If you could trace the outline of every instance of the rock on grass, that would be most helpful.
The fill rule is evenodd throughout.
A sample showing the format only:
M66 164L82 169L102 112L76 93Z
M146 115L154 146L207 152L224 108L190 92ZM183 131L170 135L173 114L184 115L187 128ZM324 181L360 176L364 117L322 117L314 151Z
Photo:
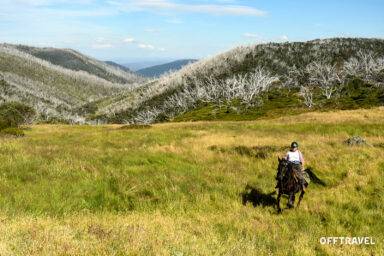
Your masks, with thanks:
M345 141L344 143L349 146L360 146L369 145L365 139L359 136L355 136L357 135L353 136L352 136Z

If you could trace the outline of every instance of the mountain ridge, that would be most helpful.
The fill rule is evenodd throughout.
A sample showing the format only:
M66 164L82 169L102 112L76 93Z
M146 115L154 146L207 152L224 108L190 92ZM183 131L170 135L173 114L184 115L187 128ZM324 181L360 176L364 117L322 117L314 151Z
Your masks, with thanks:
M34 56L41 59L45 60L51 63L62 67L68 69L76 71L83 71L100 77L111 82L118 83L131 83L135 81L141 79L142 81L146 81L132 72L124 70L123 68L115 65L111 65L105 62L97 60L93 58L83 54L73 49L65 48L41 47L35 47L23 45L19 45L5 44L9 46L7 47L12 47L18 50Z
M157 78L161 76L170 72L174 72L180 70L182 67L195 62L198 61L195 59L180 59L182 60L178 60L158 65L156 65L149 67L137 70L135 72L145 77L152 78Z

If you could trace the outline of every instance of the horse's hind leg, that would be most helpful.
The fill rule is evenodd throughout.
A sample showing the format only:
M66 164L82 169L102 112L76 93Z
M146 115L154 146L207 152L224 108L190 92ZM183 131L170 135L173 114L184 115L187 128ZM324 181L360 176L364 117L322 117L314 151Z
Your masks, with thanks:
M299 206L301 201L303 197L303 196L305 193L303 190L300 195L299 200L297 206L298 208Z

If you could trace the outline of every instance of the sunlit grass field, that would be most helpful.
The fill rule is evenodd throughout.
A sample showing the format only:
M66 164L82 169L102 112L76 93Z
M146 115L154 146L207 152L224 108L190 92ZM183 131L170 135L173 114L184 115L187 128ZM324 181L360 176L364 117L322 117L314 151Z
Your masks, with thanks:
M25 127L26 138L0 138L0 255L384 255L384 107L374 109L305 114L264 121L167 123L154 125L146 129L120 129L121 125L90 126L40 125ZM278 214L274 205L275 177L278 157L283 155L292 141L298 141L308 166L326 183L325 187L311 183L299 209L286 209L287 198L282 198L283 214ZM319 239L328 236L372 237L374 245L321 245ZM360 135L368 141L368 146L347 146L343 142L352 135Z

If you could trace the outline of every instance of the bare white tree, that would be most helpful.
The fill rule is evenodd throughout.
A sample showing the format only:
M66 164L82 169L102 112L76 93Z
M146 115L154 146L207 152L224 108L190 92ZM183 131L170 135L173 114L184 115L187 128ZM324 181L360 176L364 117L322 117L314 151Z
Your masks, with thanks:
M313 95L314 91L312 90L315 89L311 86L301 86L300 89L299 95L303 97L303 102L307 107L311 108L314 104L313 99Z
M384 57L375 58L374 53L372 52L364 52L360 50L357 55L357 57L352 57L344 64L343 71L347 76L358 76L368 82L381 84L381 77L384 71Z
M341 78L339 76L335 65L326 64L322 62L315 61L307 65L306 70L309 75L309 83L313 86L318 86L321 90L324 96L328 99L330 99L333 93L340 89L341 82Z
M289 89L297 87L299 84L299 78L303 75L301 71L295 66L294 66L288 70L287 75L282 77L281 80L282 81L281 86L283 88Z
M279 81L279 77L273 76L267 71L266 71L262 68L257 68L254 72L249 74L245 84L244 85L244 93L242 96L242 101L247 104L251 102L254 97L264 91L267 91L270 85L275 82Z
M156 108L151 109L147 109L140 112L138 114L134 119L135 123L144 124L148 124L152 123L161 112L160 110L155 107Z
M216 104L220 110L224 105L228 109L234 109L239 113L241 108L232 106L232 101L235 99L239 99L243 105L246 105L246 108L253 106L254 97L264 91L268 90L269 85L278 80L278 78L270 75L270 73L260 68L253 73L242 75L236 75L223 80L218 80L212 75L208 76L201 80L195 78L188 82L184 80L182 89L168 97L163 105L158 108L164 113L166 113L171 120L176 114L184 113L195 107L198 101ZM218 110L214 109L215 113Z

